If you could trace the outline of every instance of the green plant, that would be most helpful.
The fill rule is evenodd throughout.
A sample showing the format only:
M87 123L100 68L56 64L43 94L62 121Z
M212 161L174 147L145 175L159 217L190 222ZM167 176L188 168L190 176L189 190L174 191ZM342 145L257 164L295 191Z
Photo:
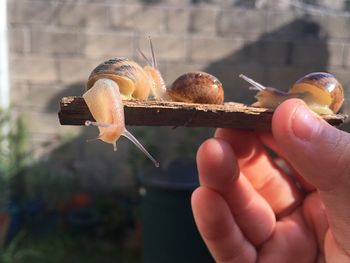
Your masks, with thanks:
M73 262L79 262L92 263L103 262L107 263L111 262L132 263L141 262L141 255L139 250L130 248L124 247L122 243L116 240L104 240L94 237L69 235L65 233L58 233L53 235L41 236L36 236L30 235L22 231L11 243L11 244L0 252L0 262L5 263L34 263L41 262L50 263Z
M9 110L5 111L0 109L0 211L4 210L9 197L15 192L21 192L21 188L23 185L21 182L21 174L29 163L29 157L27 144L28 140L28 133L23 118L19 117L14 117Z
M25 232L21 232L21 233L17 235L7 247L0 249L0 262L6 263L23 262L23 259L26 259L26 262L36 262L40 261L43 257L43 255L37 251L33 249L29 249L27 248L23 249L19 249L19 247L24 240L26 235ZM28 261L29 258L32 261Z
M27 145L28 139L28 134L26 126L22 117L14 118L9 113L2 110L0 113L0 169L2 176L8 179L11 178L20 172L28 163L28 149Z

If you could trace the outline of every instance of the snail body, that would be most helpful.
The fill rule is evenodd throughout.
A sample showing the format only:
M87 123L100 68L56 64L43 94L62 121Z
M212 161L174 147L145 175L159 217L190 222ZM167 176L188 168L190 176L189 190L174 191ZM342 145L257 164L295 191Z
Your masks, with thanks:
M281 103L286 100L292 98L298 98L304 100L310 109L321 115L332 114L337 113L340 109L344 100L344 94L343 87L333 75L329 73L319 72L315 72L306 75L295 82L295 83L287 93L270 87L265 87L242 74L239 76L242 78L253 86L252 89L259 91L255 96L257 100L252 106L271 108L274 109Z
M156 67L155 59L153 58L151 65L148 65L143 68L135 62L126 58L117 57L103 62L92 71L88 79L86 86L86 92L82 95L92 115L96 121L85 121L86 126L94 125L98 127L100 135L96 138L113 145L114 150L116 150L116 143L120 136L124 136L134 143L140 150L152 160L157 168L160 164L155 160L135 137L125 128L124 111L122 99L147 99L152 94L157 97L165 93L165 85L160 73ZM153 48L151 45L152 51L153 55Z

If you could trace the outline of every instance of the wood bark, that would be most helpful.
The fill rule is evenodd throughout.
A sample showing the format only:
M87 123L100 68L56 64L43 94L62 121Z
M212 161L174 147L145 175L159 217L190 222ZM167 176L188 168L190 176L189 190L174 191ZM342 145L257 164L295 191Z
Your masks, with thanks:
M199 104L149 100L145 101L137 100L123 100L125 115L125 121L126 125L148 126L165 126L206 127L237 128L241 129L269 131L271 128L271 123L273 112L271 109L253 107L238 103L230 102L220 105ZM94 120L85 102L82 97L63 97L60 102L59 120L62 125L84 125L86 120ZM325 115L321 117L331 124L336 126L342 124L348 116L341 114L334 115Z

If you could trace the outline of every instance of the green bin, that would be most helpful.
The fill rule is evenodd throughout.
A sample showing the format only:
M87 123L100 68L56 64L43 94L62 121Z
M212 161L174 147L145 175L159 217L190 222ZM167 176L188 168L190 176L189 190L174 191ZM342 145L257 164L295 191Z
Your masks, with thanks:
M193 191L199 185L197 171L195 163L187 160L178 160L169 165L168 170L162 171L158 169L144 174L139 178L144 190L141 198L143 233L143 263L198 263L214 262L203 241L200 236L195 224L191 208L190 198Z

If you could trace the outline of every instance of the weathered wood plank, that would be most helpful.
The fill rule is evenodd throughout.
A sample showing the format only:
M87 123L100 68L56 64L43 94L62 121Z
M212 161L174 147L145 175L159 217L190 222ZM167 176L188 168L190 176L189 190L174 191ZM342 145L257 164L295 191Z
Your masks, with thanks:
M122 102L124 103L125 119L126 125L151 126L166 126L207 127L238 128L252 130L270 130L273 111L265 108L250 107L239 103L229 102L222 105L196 104L150 100L146 101L134 100L127 100ZM61 125L84 125L86 120L94 120L84 100L80 97L63 97L60 103L60 110L58 114ZM347 117L346 115L338 114L336 115L326 115L322 117L332 125L341 125Z

